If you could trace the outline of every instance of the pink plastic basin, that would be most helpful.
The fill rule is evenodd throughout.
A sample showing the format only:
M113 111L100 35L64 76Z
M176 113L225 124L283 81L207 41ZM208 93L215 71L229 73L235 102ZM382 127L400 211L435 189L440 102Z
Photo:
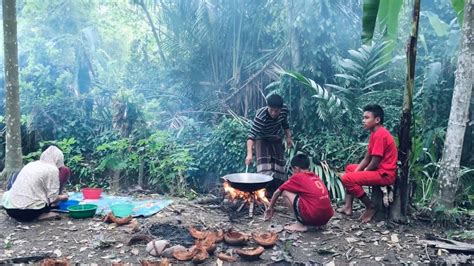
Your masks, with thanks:
M100 188L83 188L82 191L84 199L99 199L101 195L102 191L102 189Z

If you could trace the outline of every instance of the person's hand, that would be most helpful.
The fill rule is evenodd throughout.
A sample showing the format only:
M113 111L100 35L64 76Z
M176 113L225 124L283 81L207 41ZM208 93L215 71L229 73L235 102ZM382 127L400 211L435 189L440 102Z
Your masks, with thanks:
M293 142L291 137L287 137L286 139L287 145L287 149L291 149L293 145Z
M270 220L273 216L274 212L274 209L272 208L268 208L265 210L264 219L266 221Z
M60 201L67 201L68 199L68 195L66 194L61 194L63 195L59 195L58 198Z
M251 164L253 160L253 156L250 154L249 156L248 154L245 160L245 164L247 165L250 165Z

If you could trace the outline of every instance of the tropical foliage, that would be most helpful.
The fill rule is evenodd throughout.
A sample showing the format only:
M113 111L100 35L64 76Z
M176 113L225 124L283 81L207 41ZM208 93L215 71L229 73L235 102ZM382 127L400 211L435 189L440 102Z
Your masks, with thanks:
M213 188L223 174L244 171L245 143L249 126L256 110L264 105L264 96L274 92L281 94L288 105L295 146L287 155L303 152L312 157L312 169L324 179L334 199L341 199L343 193L337 173L343 172L345 164L356 162L364 155L368 135L361 127L361 108L368 103L382 104L386 113L386 126L395 136L398 128L405 77L404 46L409 28L407 16L411 8L400 0L386 1L299 0L277 1L166 0L154 1L87 1L48 0L44 1L18 1L18 34L24 162L36 159L44 145L54 143L64 149L67 163L73 170L72 187L78 188L85 185L108 187L114 177L118 176L122 189L141 183L149 189L165 193L186 194L193 190L205 192ZM437 164L440 158L452 95L462 13L445 1L426 1L422 9L414 97L413 153L410 159L412 180L416 185L416 199L420 202L428 202L436 185ZM462 178L459 202L465 206L472 205L472 172L466 170ZM469 169L474 166L472 155L474 132L471 127L466 138L466 148L461 164ZM377 12L378 16L364 17L362 2ZM2 160L5 141L3 134L0 139ZM4 77L0 75L0 86L4 86ZM0 115L4 117L2 100Z

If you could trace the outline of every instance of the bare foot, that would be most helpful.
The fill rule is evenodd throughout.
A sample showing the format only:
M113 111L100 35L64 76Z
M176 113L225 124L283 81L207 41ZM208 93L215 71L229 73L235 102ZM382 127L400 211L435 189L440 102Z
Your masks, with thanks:
M336 212L338 212L345 215L350 216L352 216L352 209L350 209L345 206L341 207L337 209L336 208Z
M374 216L376 212L377 211L373 208L367 208L365 212L364 212L360 218L361 219L363 223L367 223L371 221Z
M304 225L298 222L293 223L295 224L285 226L284 229L291 232L304 232L308 230L308 228Z
M57 213L52 212L48 212L46 213L42 213L38 218L38 220L51 220L59 217L59 214Z

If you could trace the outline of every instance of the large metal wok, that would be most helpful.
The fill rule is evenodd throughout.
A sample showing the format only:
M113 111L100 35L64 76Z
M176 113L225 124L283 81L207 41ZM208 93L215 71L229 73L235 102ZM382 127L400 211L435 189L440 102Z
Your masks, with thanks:
M248 192L253 192L264 188L274 179L271 176L262 174L252 173L238 173L234 174L230 174L223 177L222 178L228 182L232 187L241 191Z

